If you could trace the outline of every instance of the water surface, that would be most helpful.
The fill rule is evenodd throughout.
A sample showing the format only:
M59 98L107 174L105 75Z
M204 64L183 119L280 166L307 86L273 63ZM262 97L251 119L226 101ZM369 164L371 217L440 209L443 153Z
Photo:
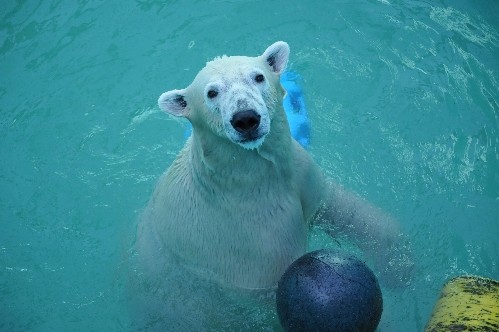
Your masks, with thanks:
M0 17L0 330L18 331L71 330L77 331L130 330L125 303L123 263L133 240L136 218L144 207L160 174L167 168L183 144L185 124L160 112L155 101L163 91L187 86L207 60L221 54L258 55L275 40L286 40L291 46L290 68L300 74L313 130L310 151L329 176L376 203L401 221L416 247L417 267L414 283L404 291L384 290L385 306L379 331L421 331L444 282L454 275L475 274L498 279L499 189L498 119L499 115L499 3L492 1L250 1L3 1Z

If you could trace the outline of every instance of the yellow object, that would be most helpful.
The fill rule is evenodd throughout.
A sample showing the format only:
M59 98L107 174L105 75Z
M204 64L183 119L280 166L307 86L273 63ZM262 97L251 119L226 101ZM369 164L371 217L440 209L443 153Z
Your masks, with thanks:
M499 331L499 282L491 279L474 276L461 276L450 280L443 288L439 299L436 304L431 317L425 329L425 332L455 331Z

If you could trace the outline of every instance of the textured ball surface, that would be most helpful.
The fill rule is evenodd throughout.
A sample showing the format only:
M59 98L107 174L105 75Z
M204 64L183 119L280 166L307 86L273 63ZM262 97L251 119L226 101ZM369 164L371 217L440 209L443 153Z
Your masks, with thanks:
M375 331L381 317L382 309L382 295L377 279L371 270L362 262L353 256L346 255L336 251L323 249L306 254L293 262L280 279L277 292L277 311L282 326L287 331Z

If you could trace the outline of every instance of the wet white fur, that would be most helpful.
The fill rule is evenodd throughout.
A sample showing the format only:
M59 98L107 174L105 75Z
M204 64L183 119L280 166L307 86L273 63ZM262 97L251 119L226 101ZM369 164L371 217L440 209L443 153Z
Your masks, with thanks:
M143 259L154 264L167 264L165 257L173 255L185 264L226 283L245 288L265 288L274 286L286 267L306 250L309 223L320 204L325 181L317 167L306 152L291 138L282 102L284 91L279 82L279 74L284 70L290 50L285 42L278 42L269 47L261 57L222 57L209 62L199 73L188 88L164 93L159 100L160 107L171 114L188 118L193 127L193 133L180 154L158 184L155 192L145 212L139 229L138 248L149 253ZM246 108L255 109L261 116L261 139L248 145L239 142L239 135L230 124L230 119L235 112ZM213 99L206 98L207 90L217 88L219 95ZM253 82L255 74L265 75L264 83ZM273 54L276 56L274 66L269 65L267 58ZM179 96L183 97L185 105L178 101Z
M163 93L158 101L161 108L170 114L187 118L192 123L193 133L176 159L159 181L152 197L142 216L138 229L136 249L146 277L163 279L163 289L170 287L167 271L175 271L175 266L181 266L195 274L218 282L222 285L250 289L273 288L285 270L294 260L306 252L308 231L313 221L325 225L333 236L337 231L345 234L370 256L381 274L396 275L392 252L399 235L396 223L379 210L358 197L327 181L308 153L291 137L282 102L285 93L279 82L279 75L285 68L289 54L289 47L284 41L272 44L260 57L224 56L207 63L187 88ZM234 112L245 108L255 109L261 116L261 139L250 144L241 143L238 134L229 123ZM257 84L254 80L255 72L265 76L265 84ZM216 88L219 94L215 99L207 98L207 91ZM322 205L321 218L315 218Z

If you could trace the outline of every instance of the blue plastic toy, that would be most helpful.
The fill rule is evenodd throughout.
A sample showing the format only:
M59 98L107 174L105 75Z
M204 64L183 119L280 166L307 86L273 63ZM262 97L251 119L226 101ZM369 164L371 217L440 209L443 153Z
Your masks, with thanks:
M281 84L287 92L286 96L283 101L283 105L288 119L292 137L300 143L306 149L310 143L310 125L307 113L302 90L296 82L301 78L297 73L288 71L283 73L281 76Z

